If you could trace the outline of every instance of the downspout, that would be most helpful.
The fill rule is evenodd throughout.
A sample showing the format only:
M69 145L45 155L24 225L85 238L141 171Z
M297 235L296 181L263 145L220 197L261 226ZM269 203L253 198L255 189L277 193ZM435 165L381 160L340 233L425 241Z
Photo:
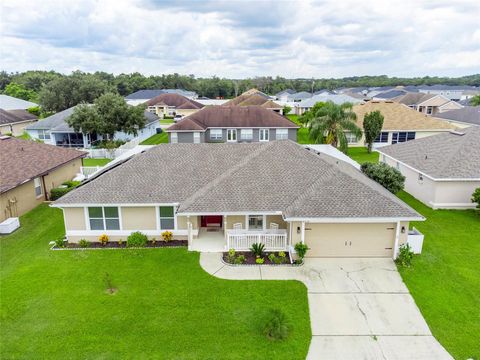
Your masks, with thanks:
M45 175L44 175L41 177L44 191L44 197L47 202L49 199L49 197L45 182Z
M393 257L394 261L397 257L398 253L398 246L400 230L400 223L401 222L397 221L396 231L395 235L395 239L393 253Z

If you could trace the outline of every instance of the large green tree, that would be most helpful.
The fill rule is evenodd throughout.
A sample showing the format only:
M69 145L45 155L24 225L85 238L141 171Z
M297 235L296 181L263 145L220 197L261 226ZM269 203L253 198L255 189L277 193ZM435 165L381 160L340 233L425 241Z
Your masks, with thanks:
M368 152L371 153L373 144L375 140L381 132L383 126L384 118L380 111L376 110L369 113L365 114L363 122L363 126L365 139L366 145L367 143Z
M480 94L473 96L470 100L470 105L473 106L479 106L480 104Z
M137 135L139 130L145 128L146 119L144 113L144 108L141 106L129 106L120 95L111 93L106 93L95 100L93 105L83 103L75 107L73 114L66 119L67 124L73 128L76 132L91 133L96 133L106 136L108 139L113 140L115 132L120 131L130 134Z
M355 135L357 139L361 137L362 133L360 128L356 124L356 115L352 110L352 103L346 103L339 105L329 101L317 107L311 115L308 125L310 138L316 143L323 143L330 144L335 147L346 153L348 149L348 141L345 132L349 132Z
M10 82L5 88L4 93L7 95L17 98L29 101L35 101L37 96L37 94L33 91L28 89L24 86L23 85L12 82Z

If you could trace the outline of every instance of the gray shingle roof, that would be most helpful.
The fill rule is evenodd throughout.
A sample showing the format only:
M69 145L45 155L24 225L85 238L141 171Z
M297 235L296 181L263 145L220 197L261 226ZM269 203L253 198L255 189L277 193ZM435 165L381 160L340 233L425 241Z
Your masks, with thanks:
M462 129L457 132L447 132L442 134L431 136L380 148L378 151L406 164L435 179L480 179L480 127L474 126L468 128Z
M151 99L162 94L177 94L188 97L195 97L198 95L193 91L189 91L181 89L145 89L143 90L139 90L125 97L125 99L130 100L138 100Z
M446 111L435 115L437 118L441 118L460 122L467 123L475 125L480 125L480 106L466 106L466 107L459 109Z
M27 109L29 108L38 106L38 104L32 102L6 95L2 94L0 94L0 109L7 110L12 110Z
M382 187L348 164L324 154L318 155L291 141L285 140L266 143L236 144L164 144L138 155L125 163L102 174L56 201L57 206L81 204L180 203L178 213L196 213L262 211L282 211L286 217L333 217L342 218L371 217L420 218L420 215Z

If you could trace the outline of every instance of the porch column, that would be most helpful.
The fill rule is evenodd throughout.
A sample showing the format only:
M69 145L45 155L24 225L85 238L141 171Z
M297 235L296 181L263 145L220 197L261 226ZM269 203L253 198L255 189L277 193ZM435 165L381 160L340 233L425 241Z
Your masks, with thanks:
M191 251L192 249L193 242L192 229L192 224L190 220L190 216L187 216L187 232L188 246L188 250Z
M302 221L301 226L301 241L304 245L305 241L305 223L306 222Z
M393 253L393 257L394 261L397 257L398 253L399 240L400 232L400 223L398 220L396 227L395 237Z
M223 228L225 241L227 238L227 225L228 227L227 219L227 215L224 215L223 218Z

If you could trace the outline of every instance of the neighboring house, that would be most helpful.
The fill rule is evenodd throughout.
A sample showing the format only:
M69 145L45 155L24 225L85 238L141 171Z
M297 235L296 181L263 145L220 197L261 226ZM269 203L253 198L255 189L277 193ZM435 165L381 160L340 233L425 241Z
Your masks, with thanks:
M393 145L379 149L381 155L380 160L391 166L396 168L406 177L405 190L432 208L455 208L459 209L474 208L475 204L471 202L471 197L475 189L480 187L480 127L474 126L456 131L449 132L401 144Z
M283 114L283 106L273 101L270 96L256 89L251 89L234 98L228 101L223 104L223 106L260 106L267 109Z
M205 98L203 99L197 99L196 101L201 104L205 106L219 106L223 105L230 100L226 99L209 99Z
M391 100L407 106L411 108L427 115L431 115L436 116L441 113L445 111L464 108L463 106L454 101L451 100L442 95L425 94L418 92L409 92L404 95L397 97L391 99Z
M292 89L286 89L274 95L275 99L278 100L285 102L286 102L289 95L296 93L296 91Z
M21 216L49 198L50 189L57 187L66 181L71 180L79 173L82 165L82 158L86 156L86 153L70 149L64 149L28 140L24 140L7 136L0 136L0 222L7 218Z
M10 96L2 94L0 94L0 109L7 110L25 110L29 108L38 106L38 104L28 101Z
M90 148L97 141L102 139L102 136L94 133L84 134L80 132L76 132L67 124L66 119L73 114L75 107L70 108L43 119L33 124L26 127L25 130L32 138L40 140L48 144L64 147L83 148ZM159 118L155 115L145 110L146 123L145 128L139 131L137 137L144 139L156 134L156 129L160 127ZM116 132L113 138L126 141L132 140L135 136L131 134L127 134L122 132Z
M436 85L428 86L422 85L417 87L418 91L422 93L428 94L441 95L451 100L456 101L463 100L470 97L474 96L476 94L480 93L480 88L472 86L460 85L462 86L440 85Z
M147 89L143 90L139 90L125 97L126 102L131 105L136 105L144 103L162 94L177 94L188 98L193 100L198 98L198 94L193 91L189 91L181 89Z
M295 114L300 115L304 114L304 113L312 108L316 103L321 102L325 102L330 101L338 105L346 103L350 103L354 104L363 103L363 100L348 95L342 94L329 94L327 95L316 95L310 98L303 100L299 102L294 105Z
M6 134L15 136L19 136L23 134L25 127L36 122L38 120L36 116L23 109L15 110L6 110L0 109L0 134Z
M363 131L363 121L365 114L378 110L384 117L384 121L382 131L374 143L374 147L379 147L433 135L443 132L447 132L456 128L447 122L418 112L402 104L386 101L387 102L369 101L368 103L355 105L353 109L357 116L357 124ZM347 132L347 137L351 146L365 146L364 137L358 140L351 134Z
M296 142L298 126L287 118L274 112L260 106L209 106L191 115L186 117L165 130L168 134L170 143L193 143L216 142L227 142L231 143L240 142L267 142L272 140L289 139Z
M408 93L406 90L400 89L395 88L390 90L378 93L375 95L371 94L373 93L368 94L374 96L371 96L372 100L381 101L387 100L391 100L395 98L397 98L404 95Z
M297 92L293 94L289 94L286 99L286 102L290 102L292 103L299 102L301 101L312 97L312 93L304 91L300 91L302 92Z
M473 125L480 126L480 106L467 106L460 109L447 111L437 115L437 118L443 119L447 120L451 124L461 128L466 127Z
M380 185L365 176L351 165L323 153L319 154L291 141L286 140L266 143L238 144L167 144L155 147L134 157L122 164L98 175L56 201L53 206L63 209L67 241L78 242L81 238L96 242L101 234L107 234L111 241L125 240L135 230L158 239L165 230L172 231L175 239L187 239L190 251L206 245L210 251L223 251L231 249L247 251L254 242L265 242L267 251L289 251L294 244L301 242L309 246L308 257L396 257L399 246L407 241L409 222L425 220L422 216Z
M176 115L180 115L187 116L192 114L204 107L204 105L196 101L181 95L172 93L165 93L167 94L162 94L155 97L146 102L147 110L148 111L155 114L161 118L168 117L172 117Z

